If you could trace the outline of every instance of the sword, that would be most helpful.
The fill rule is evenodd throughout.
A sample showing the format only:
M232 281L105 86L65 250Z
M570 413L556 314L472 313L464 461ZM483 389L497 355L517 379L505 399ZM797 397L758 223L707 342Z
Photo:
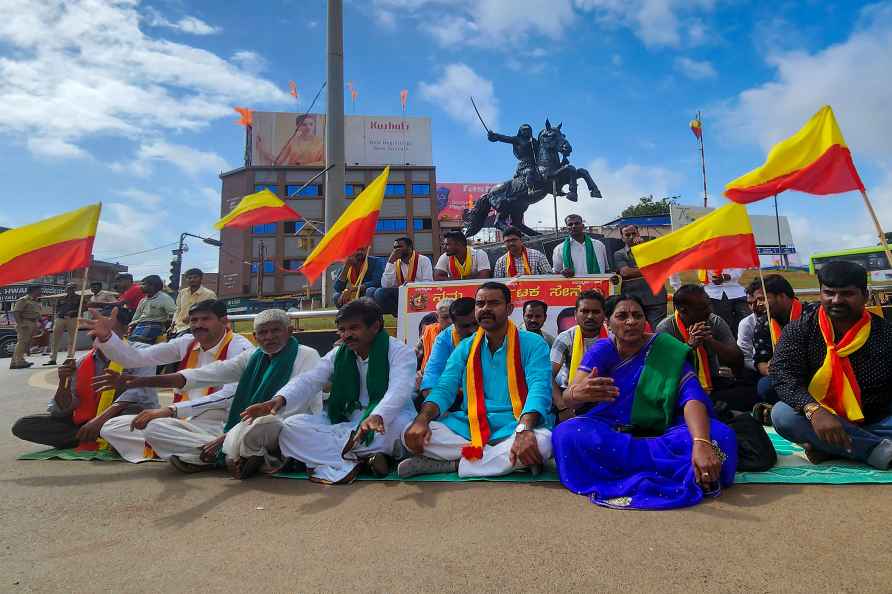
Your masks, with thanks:
M492 132L491 131L485 123L478 109L474 100L473 95L472 97L471 95L470 100L477 115L482 124L488 133Z

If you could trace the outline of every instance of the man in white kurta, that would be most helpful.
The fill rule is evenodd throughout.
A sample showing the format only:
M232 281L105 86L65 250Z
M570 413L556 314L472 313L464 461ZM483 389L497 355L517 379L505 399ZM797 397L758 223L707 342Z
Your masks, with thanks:
M574 214L570 214L564 219L569 231L569 236L555 246L552 255L552 269L555 274L561 274L566 277L576 277L591 274L603 274L607 272L609 265L606 248L602 242L587 236L585 232L585 226L581 216ZM565 261L564 252L567 248L569 261ZM588 249L592 251L592 257L590 262L587 254Z
M173 455L189 456L198 447L222 435L231 399L237 387L236 382L219 386L177 392L171 406L144 411L138 415L126 415L112 419L103 425L101 434L124 459L134 463L152 459L155 454L167 461ZM203 367L216 361L234 359L244 352L253 350L253 346L246 338L227 329L227 314L225 304L216 300L205 300L192 306L189 311L190 333L169 341L137 349L113 334L106 335L103 330L104 317L99 314L87 324L97 336L94 345L114 361L126 361L125 367L151 367L179 363L182 370L192 367ZM147 423L165 418L179 419L158 439L149 440L146 436Z
M313 369L292 379L279 393L271 407L288 417L283 420L277 416L261 416L269 414L269 408L258 404L260 420L268 424L265 430L258 430L267 449L274 447L271 441L277 437L281 455L304 463L314 481L328 483L349 482L354 478L361 461L379 453L399 458L403 451L401 435L416 415L412 400L415 382L416 360L414 351L403 343L384 334L381 308L370 299L360 298L341 309L336 320L338 331L343 343L327 353ZM355 353L355 363L359 381L358 407L349 414L348 420L332 424L332 395L326 395L325 411L320 414L291 414L305 409L325 384L333 383L337 390L336 363L339 349L349 349ZM387 387L376 406L369 410L370 399L368 382L372 345L376 339L387 341L387 362L389 373ZM373 438L368 445L361 441L349 452L343 453L355 429L364 434L373 431ZM253 438L246 436L245 441L252 442ZM277 436L272 426L280 429ZM253 415L250 407L245 414ZM342 374L353 370L341 369Z

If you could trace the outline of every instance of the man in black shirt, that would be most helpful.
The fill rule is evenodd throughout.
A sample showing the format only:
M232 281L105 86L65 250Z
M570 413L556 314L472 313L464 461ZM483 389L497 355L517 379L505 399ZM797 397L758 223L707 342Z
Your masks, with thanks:
M867 299L867 274L864 268L854 263L838 261L826 264L818 273L821 291L821 305L785 327L774 353L769 374L781 402L774 406L771 417L775 428L780 435L803 446L810 461L818 463L832 457L842 457L864 462L884 470L892 463L892 347L892 324L864 310ZM827 357L828 343L837 356Z

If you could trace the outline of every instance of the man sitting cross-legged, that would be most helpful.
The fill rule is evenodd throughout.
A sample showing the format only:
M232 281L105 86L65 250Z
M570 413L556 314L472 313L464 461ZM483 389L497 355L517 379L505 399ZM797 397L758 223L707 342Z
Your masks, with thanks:
M303 345L290 333L290 323L286 311L269 308L254 318L254 337L258 344L257 348L243 352L233 359L222 360L200 367L185 369L172 374L138 378L121 376L126 385L164 387L183 392L238 382L235 392L231 399L222 431L212 432L178 418L157 418L146 424L146 440L156 451L169 452L174 467L186 473L213 467L221 456L234 476L240 479L245 471L240 464L242 460L254 457L260 460L247 474L255 472L265 463L269 472L282 466L274 452L267 451L262 445L246 439L247 429L256 429L256 424L242 423L246 409L252 405L269 401L294 377L314 367L320 359L316 350ZM291 408L292 412L315 412L321 409L321 395L316 392ZM101 381L116 381L110 373Z
M452 323L438 333L429 358L421 370L423 374L419 389L421 398L425 398L437 384L450 356L461 341L474 333L477 329L477 321L475 315L475 300L469 297L462 297L449 304L449 315Z
M176 392L171 406L144 411L138 415L121 416L109 421L103 426L101 434L123 458L131 462L140 462L152 459L155 453L177 466L182 455L186 462L200 463L198 455L202 446L222 436L231 400L236 391L237 383L233 382L225 385ZM136 349L123 341L110 331L110 319L93 310L93 320L85 320L83 324L95 338L94 345L110 358L128 367L151 367L179 362L179 371L206 366L221 360L231 360L254 347L246 338L228 329L226 305L222 302L210 298L192 305L188 313L190 332L170 341ZM182 419L171 424L153 423L154 419ZM151 440L146 437L147 427L151 423ZM151 441L151 448L146 447L146 441Z
M475 313L479 327L472 339L462 341L450 357L437 385L428 396L415 420L405 433L404 443L417 456L399 463L398 472L404 478L424 474L458 471L461 477L505 475L521 467L540 467L551 455L552 400L549 349L540 336L519 329L509 318L513 308L510 290L503 283L487 282L480 286L476 294ZM453 413L448 412L460 387L464 393L461 409Z
M388 335L383 326L383 312L371 298L361 298L344 305L335 319L341 343L324 356L313 369L294 378L269 402L248 407L243 416L247 419L268 420L265 428L249 430L247 439L262 441L269 450L277 444L283 456L304 464L315 483L350 483L362 468L361 461L367 461L375 474L386 475L389 471L389 461L385 456L401 457L403 450L400 438L406 426L411 423L415 411L412 400L416 362L412 348ZM331 383L323 414L298 414L283 420L273 415L280 410L287 412L305 406L325 384ZM254 466L249 461L244 467Z
M80 446L86 449L95 449L100 430L106 422L120 415L137 413L144 409L158 407L158 399L155 390L111 384L102 389L93 388L93 380L109 368L121 369L120 362L110 361L99 349L93 349L76 363L69 359L59 369L59 383L55 394L48 406L48 414L26 416L16 421L12 428L12 433L21 439L62 449ZM120 310L109 324L110 331L118 336L123 336L130 320L130 310ZM126 371L138 375L154 375L154 367L144 367Z
M820 307L808 310L797 320L789 322L784 328L772 359L769 376L781 401L774 406L771 413L772 422L778 433L789 440L803 445L810 461L814 463L837 457L852 459L886 471L892 462L892 323L866 311L867 273L863 267L850 262L836 261L825 264L818 273L821 295Z

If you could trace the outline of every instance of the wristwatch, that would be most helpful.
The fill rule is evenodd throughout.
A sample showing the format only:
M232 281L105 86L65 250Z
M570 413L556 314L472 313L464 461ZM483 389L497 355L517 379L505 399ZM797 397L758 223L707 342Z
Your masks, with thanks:
M806 419L810 421L815 413L822 408L820 404L816 402L806 404L803 408L803 412Z
M515 435L518 435L524 432L532 430L524 423L518 423L514 431Z
M167 407L169 412L170 412L171 418L177 418L177 409L176 407L171 405Z

